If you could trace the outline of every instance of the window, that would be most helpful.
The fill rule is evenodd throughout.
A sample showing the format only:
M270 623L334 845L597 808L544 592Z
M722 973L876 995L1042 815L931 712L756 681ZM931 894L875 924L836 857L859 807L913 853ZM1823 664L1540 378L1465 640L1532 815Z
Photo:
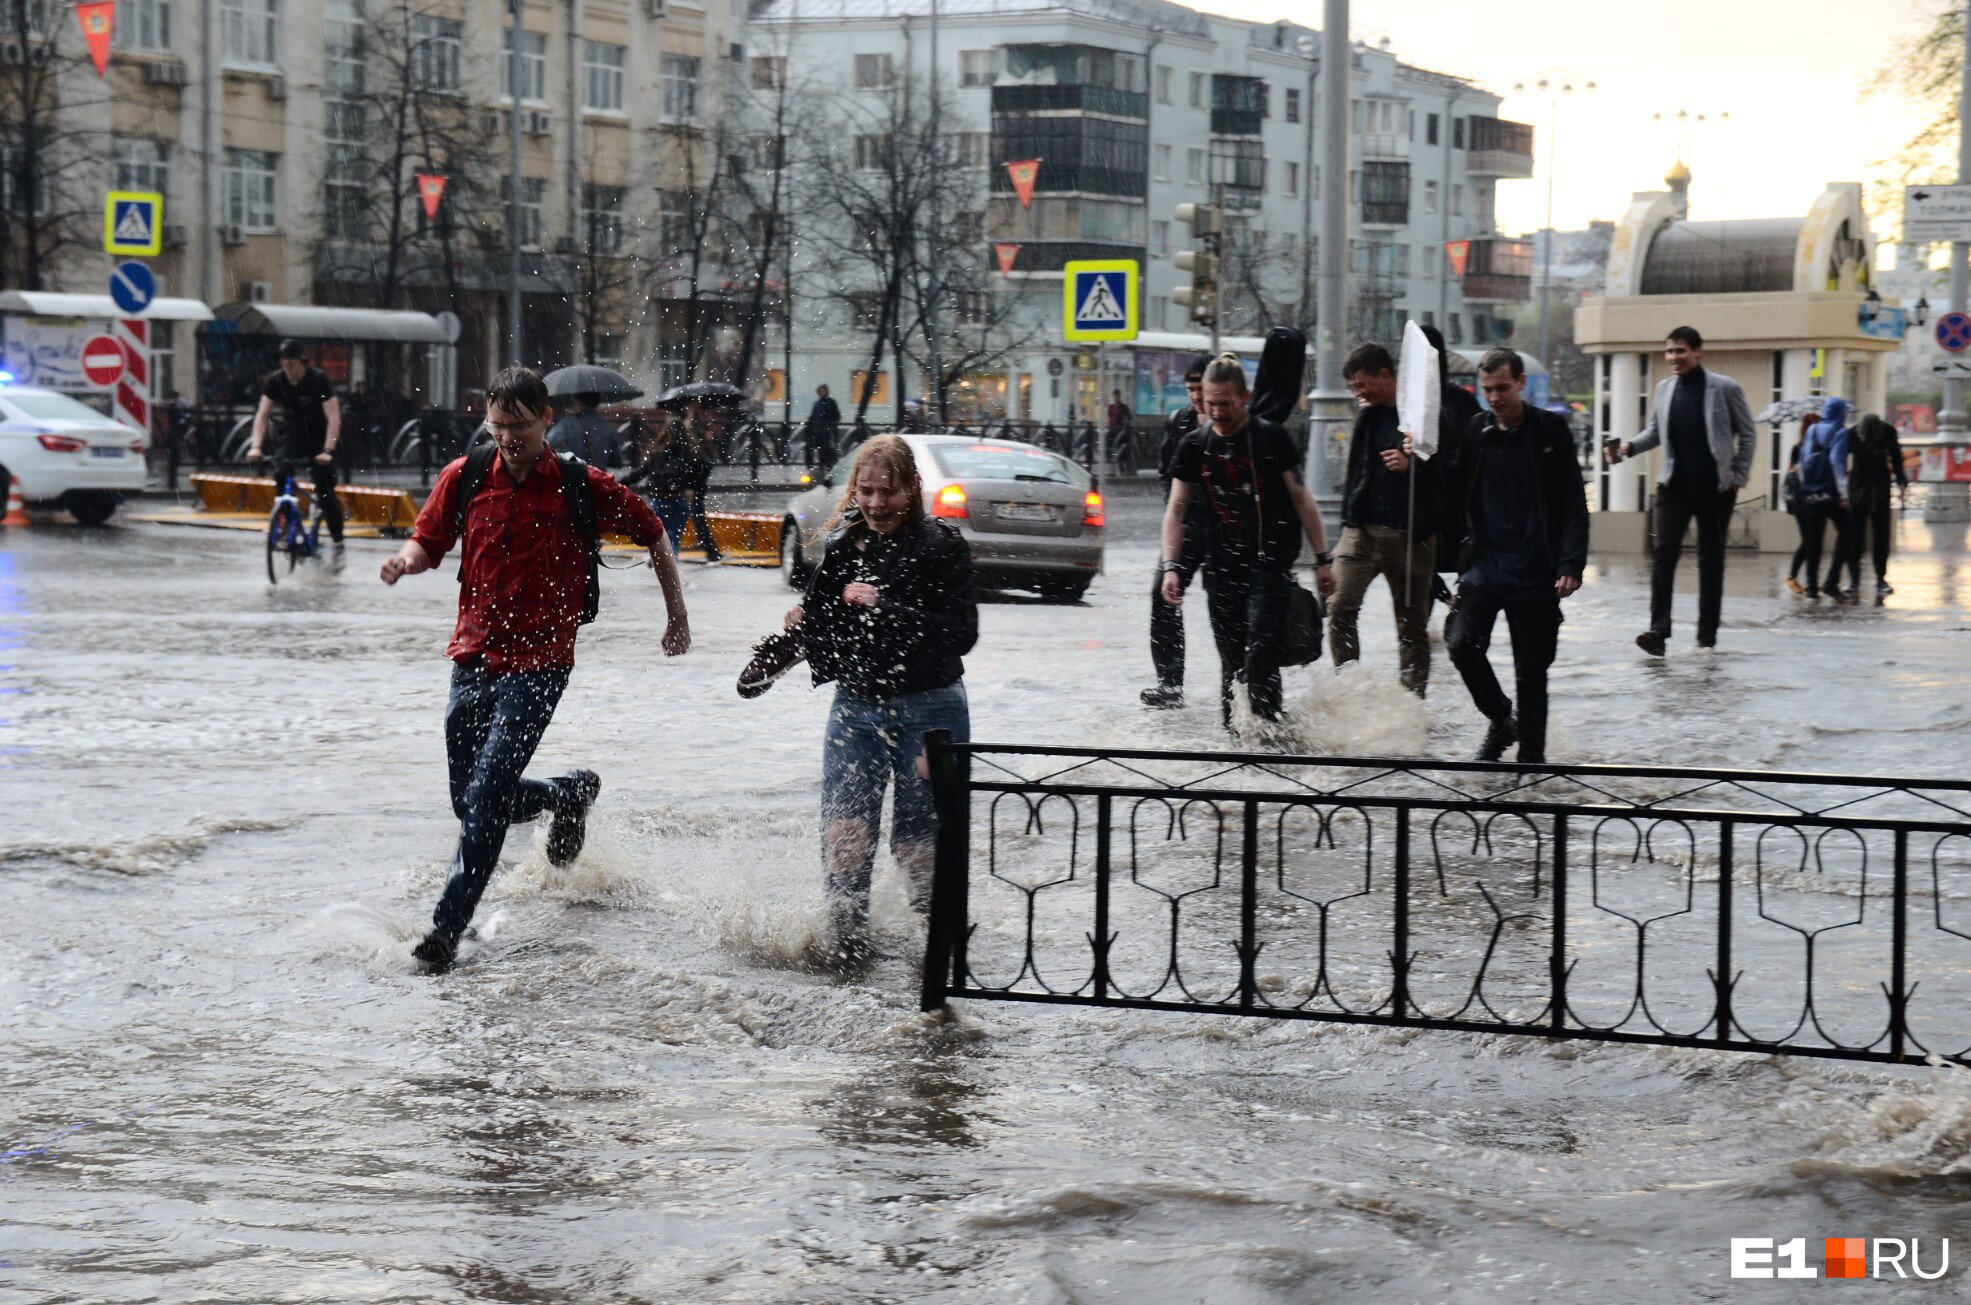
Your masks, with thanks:
M961 132L957 134L958 163L961 168L979 169L987 167L990 162L990 132Z
M1465 185L1458 183L1453 183L1450 188L1450 214L1454 216L1460 216L1464 215Z
M1434 113L1426 115L1426 125L1425 132L1427 145L1435 146L1439 144L1440 132L1440 116Z
M420 14L413 16L412 34L413 44L410 54L410 75L413 85L420 90L440 92L457 92L461 86L461 59L463 40L463 24L458 20Z
M748 141L751 165L756 170L771 172L784 166L785 156L785 137L766 133L757 133L749 136Z
M222 36L225 62L229 65L256 68L272 68L277 66L277 37L278 23L277 0L222 0Z
M997 52L992 49L960 50L960 87L990 87L996 79L997 67Z
M1290 197L1295 197L1299 195L1300 180L1300 163L1293 161L1286 161L1283 165L1284 172L1283 187L1285 194Z
M1410 270L1410 262L1411 246L1406 243L1396 244L1395 271L1398 276L1408 277Z
M964 210L955 214L951 220L950 233L953 242L962 245L976 245L985 239L985 213L981 210Z
M273 230L278 226L277 179L278 154L229 148L225 151L222 177L224 222L251 231L264 232Z
M1169 181L1171 176L1172 148L1169 144L1158 144L1153 146L1154 175L1158 181Z
M324 97L332 104L338 100L361 100L365 90L365 58L363 17L357 0L327 0L323 5L324 35ZM362 138L360 132L351 134L350 140L360 144Z
M19 214L25 211L18 194L19 173L22 168L12 148L0 140L0 208L10 214ZM36 161L33 184L33 212L38 215L49 212L50 200L44 161Z
M1422 212L1426 214L1436 214L1439 210L1439 182L1432 180L1426 180L1423 184Z
M1153 255L1164 256L1170 254L1170 242L1171 226L1168 220L1157 220L1151 222L1151 251Z
M115 46L119 49L146 52L169 52L171 48L171 0L121 0L113 26Z
M993 315L993 297L991 291L974 289L956 289L952 296L955 315L961 320L977 323L990 323Z
M697 94L699 78L700 60L696 57L664 53L660 59L661 100L660 111L663 122L675 124L692 124L697 120Z
M606 334L598 333L593 338L591 360L594 365L621 368L625 342L625 336L621 334Z
M1447 344L1457 345L1463 343L1463 332L1460 313L1453 312L1448 315L1448 328L1446 334Z
M756 56L751 59L751 79L753 88L757 90L782 90L786 88L786 56Z
M682 384L690 379L691 365L691 342L689 337L674 328L661 329L658 348L660 386L667 388ZM852 460L844 458L841 463L853 466Z
M1353 131L1358 135L1362 134L1366 131L1364 113L1364 106L1361 100L1351 100L1351 118Z
M1194 185L1204 185L1207 178L1207 151L1202 148L1192 147L1187 149L1187 183Z
M621 112L623 105L625 47L608 43L585 40L581 42L582 103L583 109L606 112Z
M1299 123L1301 119L1301 99L1302 91L1298 88L1286 88L1283 93L1284 97L1284 118L1287 123Z
M613 255L621 251L623 237L622 211L627 195L626 187L585 183L582 189L582 232L587 250L594 254Z
M168 173L169 145L164 141L118 136L113 142L114 188L119 190L152 191L162 194L168 194Z
M687 252L693 244L691 232L692 226L688 195L676 191L667 190L659 192L659 237L663 253L678 254Z
M1453 148L1461 150L1466 148L1466 118L1453 118Z
M516 223L520 245L524 248L537 248L541 245L544 226L545 179L522 177L520 185ZM503 179L505 193L509 203L513 202L513 178L508 176Z
M1192 71L1189 75L1189 105L1193 108L1203 109L1207 107L1207 78L1205 73Z
M892 57L886 53L858 54L854 56L855 86L861 90L888 89L894 85L894 71Z
M541 102L546 99L546 37L544 33L522 30L518 35L517 53L514 29L508 28L503 31L503 50L501 95L511 99L517 83L522 100Z
M1173 69L1168 66L1156 66L1154 74L1155 93L1156 103L1167 105L1173 103Z
M892 137L887 134L857 135L854 139L854 167L860 171L880 171L889 168L892 157Z

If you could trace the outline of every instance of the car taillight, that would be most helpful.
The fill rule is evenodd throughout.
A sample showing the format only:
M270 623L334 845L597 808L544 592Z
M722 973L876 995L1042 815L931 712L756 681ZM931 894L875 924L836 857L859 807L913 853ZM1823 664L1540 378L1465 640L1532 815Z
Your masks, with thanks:
M946 485L936 496L931 509L931 516L943 518L968 518L966 494L961 485Z
M83 451L88 447L87 441L79 438L49 434L43 434L38 437L39 442L44 449L58 453L75 453Z
M1084 496L1084 526L1101 527L1105 525L1105 514L1103 501L1099 492L1091 490Z
M129 446L129 451L134 454L143 454L146 450L147 446L144 440L140 439L131 442Z

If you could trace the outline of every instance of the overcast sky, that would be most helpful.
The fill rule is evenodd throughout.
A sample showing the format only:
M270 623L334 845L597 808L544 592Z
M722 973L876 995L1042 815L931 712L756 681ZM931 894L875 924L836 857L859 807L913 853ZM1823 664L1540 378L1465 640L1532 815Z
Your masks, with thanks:
M1467 0L1354 0L1351 34L1372 42L1388 36L1393 54L1411 64L1464 76L1507 98L1501 115L1538 127L1536 178L1499 183L1496 210L1502 231L1515 235L1544 226L1548 162L1555 157L1546 97L1511 93L1513 85L1555 68L1597 82L1598 90L1561 100L1554 196L1554 225L1571 230L1594 218L1618 218L1636 190L1655 189L1679 153L1677 133L1652 119L1684 110L1710 118L1688 141L1693 218L1726 219L1800 214L1829 181L1868 181L1872 165L1909 134L1910 114L1890 100L1866 100L1862 94L1899 39L1921 31L1929 4L1922 0L1723 0L1706 6L1685 0L1657 6L1607 0L1521 0L1476 6ZM1320 0L1186 0L1196 7L1259 22L1286 18L1319 27Z

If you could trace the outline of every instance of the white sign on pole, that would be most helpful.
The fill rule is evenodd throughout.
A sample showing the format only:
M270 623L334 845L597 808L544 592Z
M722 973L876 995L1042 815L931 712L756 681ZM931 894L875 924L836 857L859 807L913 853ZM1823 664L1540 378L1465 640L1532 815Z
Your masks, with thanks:
M1971 241L1971 185L1940 185L1936 186L1910 186L1905 188L1903 239L1907 243Z
M1971 358L1949 357L1936 359L1931 363L1930 372L1934 375L1953 378L1971 378Z

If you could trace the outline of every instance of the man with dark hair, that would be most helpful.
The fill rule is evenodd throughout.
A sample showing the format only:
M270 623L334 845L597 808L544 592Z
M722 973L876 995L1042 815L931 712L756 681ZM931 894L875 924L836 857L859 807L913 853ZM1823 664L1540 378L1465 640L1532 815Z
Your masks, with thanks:
M817 386L816 396L807 419L807 451L809 463L824 469L819 479L826 479L828 469L832 468L842 417L838 403L832 397L829 386L824 383Z
M667 656L687 652L690 636L681 583L665 529L647 503L604 471L547 452L548 395L539 375L523 367L502 371L487 391L486 425L495 440L496 456L468 455L446 466L421 511L411 539L380 568L385 584L434 568L453 544L462 542L459 614L446 654L454 663L445 728L453 809L462 826L452 870L428 935L412 953L431 973L448 969L495 866L510 824L552 813L546 854L557 866L573 860L584 843L586 816L601 783L593 770L577 770L547 782L522 778L569 680L579 625L593 613L596 539L603 532L625 535L647 548L664 593L669 619L660 643Z
M555 453L569 453L593 467L614 469L623 466L620 440L614 427L596 413L601 397L595 394L572 395L573 410L563 417L549 430L547 438L548 448Z
M278 348L279 369L267 377L254 415L247 461L260 462L270 417L277 403L284 412L276 464L280 474L299 476L300 464L305 464L310 476L314 500L320 504L332 539L332 566L339 571L344 565L344 514L336 492L335 454L341 439L342 412L332 384L325 372L309 364L304 346L296 339L283 339Z
M1151 596L1150 649L1158 684L1141 692L1141 700L1148 706L1164 710L1183 706L1186 645L1181 609L1163 599L1165 569L1160 567L1154 577ZM1190 401L1167 414L1159 456L1159 475L1164 499L1169 499L1179 451L1188 435L1199 427L1203 377L1212 357L1200 353L1188 364L1183 381ZM1180 595L1188 587L1204 556L1206 528L1202 498L1194 500L1184 522L1182 542L1175 556Z
M1221 662L1221 714L1230 727L1234 680L1244 678L1253 714L1266 721L1278 719L1282 704L1281 667L1289 585L1303 533L1315 551L1318 587L1324 596L1333 593L1332 562L1319 509L1297 476L1301 457L1282 426L1250 415L1246 375L1236 355L1223 354L1206 368L1201 388L1204 424L1184 439L1173 468L1173 481L1162 527L1162 597L1173 608L1182 603L1181 561L1186 523L1193 499L1201 497L1205 507L1207 609Z
M1896 429L1879 415L1864 414L1850 431L1849 450L1850 533L1846 552L1852 593L1859 594L1859 570L1865 535L1869 541L1877 601L1894 592L1885 575L1894 533L1894 496L1907 497L1908 475Z
M1524 404L1524 362L1514 350L1495 347L1480 359L1479 379L1488 410L1474 419L1452 494L1463 527L1458 594L1445 631L1448 652L1490 727L1475 759L1494 762L1517 740L1522 763L1545 762L1548 699L1547 678L1562 621L1560 603L1580 588L1587 550L1588 522L1585 493L1571 433L1564 417ZM1517 704L1505 696L1487 655L1499 614L1506 616L1513 651Z
M1344 379L1360 405L1348 450L1346 480L1342 498L1342 531L1335 552L1336 589L1329 616L1333 660L1337 666L1360 659L1358 616L1368 586L1380 575L1390 589L1398 640L1402 686L1421 697L1426 693L1430 665L1429 616L1435 571L1434 476L1428 462L1410 458L1398 422L1395 367L1390 354L1381 344L1366 343L1353 350L1343 364Z
M1662 656L1672 631L1671 613L1676 571L1689 525L1695 519L1698 532L1699 597L1696 642L1702 649L1715 646L1721 614L1725 541L1737 494L1750 477L1757 433L1742 387L1728 377L1706 371L1701 364L1703 339L1696 329L1682 325L1669 333L1664 354L1673 374L1658 385L1652 409L1642 432L1626 444L1611 438L1605 446L1605 459L1610 467L1636 453L1662 446L1665 450L1654 503L1650 628L1636 637L1636 644L1651 656Z

